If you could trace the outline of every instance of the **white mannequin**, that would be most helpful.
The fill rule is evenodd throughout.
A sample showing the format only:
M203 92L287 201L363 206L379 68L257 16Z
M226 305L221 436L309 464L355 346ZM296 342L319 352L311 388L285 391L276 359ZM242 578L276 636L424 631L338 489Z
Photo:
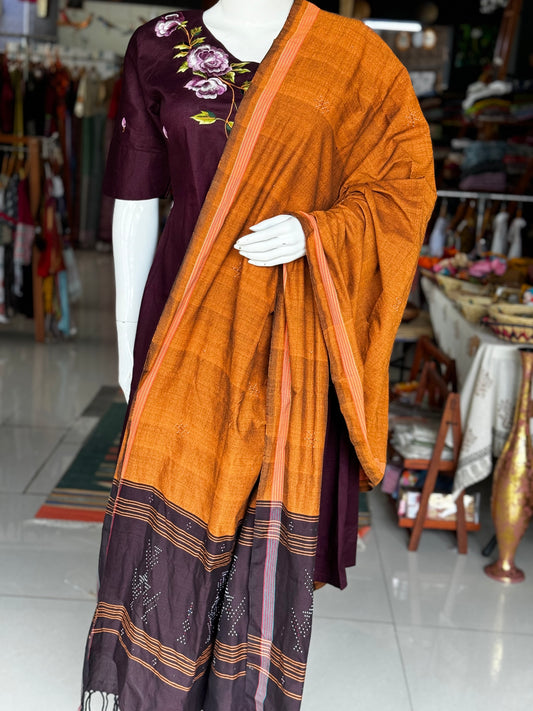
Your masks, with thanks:
M119 369L119 383L127 400L129 399L133 365L133 348L142 296L157 244L158 232L158 198L143 200L115 200L112 229L116 292L116 311ZM261 62L287 19L293 0L220 0L217 4L204 13L204 21L207 27L226 49L242 61ZM239 238L235 245L236 249L255 266L269 267L291 262L306 255L305 237L299 221L290 215L278 215L250 227L251 233Z

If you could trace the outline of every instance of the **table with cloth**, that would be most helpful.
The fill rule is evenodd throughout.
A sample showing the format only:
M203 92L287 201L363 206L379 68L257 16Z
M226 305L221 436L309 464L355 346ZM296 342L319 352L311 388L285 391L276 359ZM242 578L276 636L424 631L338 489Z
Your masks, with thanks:
M452 300L429 278L423 277L421 281L422 289L427 300L437 343L445 353L456 360L456 364L461 405L461 416L463 437L458 466L454 481L454 493L479 482L491 474L493 466L493 457L499 457L511 429L516 400L520 383L521 369L518 349L520 345L507 342L496 337L484 326L467 321Z

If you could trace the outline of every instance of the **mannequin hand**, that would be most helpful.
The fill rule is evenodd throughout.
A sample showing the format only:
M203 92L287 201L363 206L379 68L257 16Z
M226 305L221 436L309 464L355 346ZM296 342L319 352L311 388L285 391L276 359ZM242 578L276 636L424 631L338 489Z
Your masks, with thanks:
M118 359L118 381L127 401L129 400L131 385L133 366L133 349L137 327L137 323L123 322L117 321Z
M252 234L243 235L235 244L241 255L248 259L250 264L257 266L265 266L269 267L289 263L304 256L306 252L306 241L304 232L298 219L289 215L278 215L250 227Z

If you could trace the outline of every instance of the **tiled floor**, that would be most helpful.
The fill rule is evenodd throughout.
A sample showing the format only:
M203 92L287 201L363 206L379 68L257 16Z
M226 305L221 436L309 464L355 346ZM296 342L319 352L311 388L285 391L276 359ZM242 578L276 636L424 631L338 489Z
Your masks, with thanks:
M328 587L318 591L307 682L301 711L525 711L533 708L533 525L519 548L518 562L528 575L524 584L508 587L489 580L481 570L486 562L479 551L493 533L487 508L489 491L483 488L483 530L469 537L469 555L457 556L452 534L424 531L418 553L408 553L405 533L397 527L389 501L378 491L371 493L372 528L360 547L357 567L349 573L349 587L343 592ZM21 320L0 328L0 709L8 711L77 711L84 642L94 607L99 526L83 524L64 524L34 520L33 515L75 454L94 418L81 415L102 386L114 384L116 377L111 256L97 253L78 253L84 288L83 302L75 315L79 336L70 343L38 345L32 341L30 322Z

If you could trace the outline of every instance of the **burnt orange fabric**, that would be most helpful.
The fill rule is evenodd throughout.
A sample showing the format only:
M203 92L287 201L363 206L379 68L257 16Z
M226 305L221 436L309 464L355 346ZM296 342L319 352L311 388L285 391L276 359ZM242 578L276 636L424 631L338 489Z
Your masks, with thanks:
M320 11L305 1L296 0L284 29L260 67L238 111L236 121L181 270L158 327L128 421L118 471L124 480L157 488L170 503L199 518L214 536L232 536L251 501L279 501L295 515L318 516L329 370L367 483L374 486L383 475L387 432L388 362L408 294L426 224L434 203L433 158L428 130L405 69L375 33L359 22ZM251 267L232 246L255 223L283 212L298 216L308 237L307 256L281 268Z

